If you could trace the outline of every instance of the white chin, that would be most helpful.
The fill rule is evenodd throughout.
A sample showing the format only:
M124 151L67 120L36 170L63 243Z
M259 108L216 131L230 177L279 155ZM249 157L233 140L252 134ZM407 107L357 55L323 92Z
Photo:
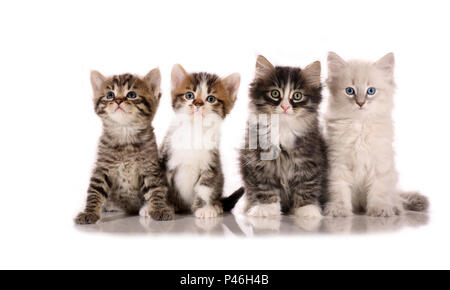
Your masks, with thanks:
M111 119L119 123L124 123L128 122L127 114L125 112L121 111L117 111L110 115Z

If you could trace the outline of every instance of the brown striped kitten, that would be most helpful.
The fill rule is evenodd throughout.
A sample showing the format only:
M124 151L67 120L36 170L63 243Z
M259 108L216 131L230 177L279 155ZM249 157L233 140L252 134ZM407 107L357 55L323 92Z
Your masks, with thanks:
M129 74L120 75L107 78L95 70L91 74L91 81L94 93L94 99L95 111L102 121L103 125L103 130L98 147L98 156L90 182L85 210L74 219L77 224L94 224L101 218L101 210L118 209L130 214L135 214L139 213L144 216L150 216L157 220L169 220L173 218L173 209L167 204L167 182L158 159L158 152L156 140L151 123L156 112L161 95L160 90L161 75L158 68L151 70L144 78Z
M175 112L175 116L161 148L161 155L166 168L167 177L169 185L169 199L175 206L175 210L181 212L193 212L197 218L207 218L218 217L224 210L229 210L233 205L235 198L221 199L224 183L224 178L222 170L219 149L221 124L234 105L237 95L240 82L240 75L236 73L224 78L208 73L187 73L181 65L174 65L172 72L172 105Z

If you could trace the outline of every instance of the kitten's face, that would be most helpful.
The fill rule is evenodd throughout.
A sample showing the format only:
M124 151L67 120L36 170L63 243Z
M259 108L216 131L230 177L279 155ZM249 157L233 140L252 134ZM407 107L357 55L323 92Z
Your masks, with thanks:
M222 120L231 110L235 102L240 82L240 76L236 73L224 78L220 78L216 75L207 73L187 73L181 65L175 65L172 70L172 106L177 114L186 114L191 116L198 115L204 117L211 114L219 115Z
M328 58L329 76L327 82L331 95L330 100L330 104L334 110L348 113L353 112L356 114L363 114L369 112L388 112L392 105L392 96L395 89L395 85L393 77L393 72L395 60L393 54L389 54L378 61L374 63L359 61L350 61L346 62L335 53L330 52Z
M320 77L321 69L320 62L316 62L303 69L292 67L275 67L266 59L262 55L257 58L256 71L256 76L250 87L250 95L252 107L253 113L262 114L279 114L281 118L299 117L304 118L317 114L318 108L322 99Z
M113 122L122 125L131 125L135 123L151 122L156 112L160 97L160 84L161 78L159 69L154 69L142 78L129 74L125 74L106 78L94 70L91 74L91 81L94 91L94 99L95 111L104 121Z

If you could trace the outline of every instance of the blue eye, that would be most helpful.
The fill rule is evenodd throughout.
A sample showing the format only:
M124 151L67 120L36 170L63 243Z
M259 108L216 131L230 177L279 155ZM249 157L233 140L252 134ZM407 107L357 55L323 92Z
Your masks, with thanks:
M216 97L211 95L212 96L208 96L206 100L208 101L206 102L213 103L216 101Z
M367 92L368 95L375 95L376 91L376 90L377 89L372 87L368 89Z
M115 96L114 92L111 91L106 94L106 99L110 100L115 98Z
M130 91L129 93L128 91L127 98L131 99L135 99L137 96L137 95L134 91Z
M346 88L346 94L349 95L354 95L355 94L355 90L351 87L347 87L349 88Z
M185 94L185 98L188 100L191 100L195 98L194 94L192 92L188 92Z

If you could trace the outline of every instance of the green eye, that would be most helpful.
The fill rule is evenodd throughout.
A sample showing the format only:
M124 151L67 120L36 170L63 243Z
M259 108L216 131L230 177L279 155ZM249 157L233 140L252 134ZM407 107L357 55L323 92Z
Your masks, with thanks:
M209 96L208 96L206 100L208 101L206 102L213 103L216 101L216 97L211 95Z
M272 90L271 93L271 97L275 99L280 98L280 92L277 90Z
M292 95L294 96L292 97L294 101L301 101L303 97L302 93L298 92L296 92Z

